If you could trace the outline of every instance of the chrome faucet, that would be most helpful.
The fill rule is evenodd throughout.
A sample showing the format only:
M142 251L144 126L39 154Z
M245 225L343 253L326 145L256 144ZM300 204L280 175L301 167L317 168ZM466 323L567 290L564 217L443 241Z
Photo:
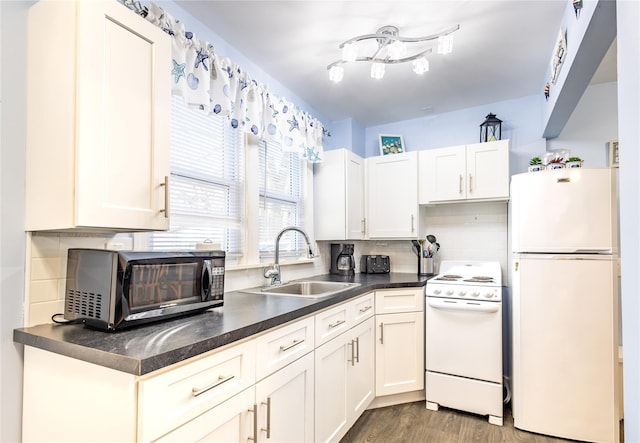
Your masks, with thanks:
M294 226L290 226L282 229L277 235L275 241L275 263L270 267L264 268L264 278L271 278L270 286L279 285L282 283L281 278L279 262L279 246L280 240L283 234L289 231L296 231L303 235L308 248L308 258L312 258L316 257L313 252L312 246L308 236L303 230Z

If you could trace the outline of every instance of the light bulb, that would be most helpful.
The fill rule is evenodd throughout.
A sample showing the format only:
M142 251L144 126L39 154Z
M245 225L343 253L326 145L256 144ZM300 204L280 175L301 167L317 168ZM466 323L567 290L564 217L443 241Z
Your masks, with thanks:
M377 62L373 62L371 66L371 77L375 79L382 79L384 75L385 71L385 64L383 63Z
M420 58L413 60L412 64L413 68L413 70L415 73L420 75L428 71L429 71L429 64L428 60L424 57L420 57Z
M342 52L342 60L348 62L356 61L358 53L358 48L356 43L346 43L343 45Z
M332 81L336 83L341 82L344 76L344 68L341 66L334 65L336 66L332 66L329 70L329 77L330 81Z
M438 37L438 45L437 52L440 54L448 54L452 52L453 42L453 36L454 35L450 34L449 35L445 35Z

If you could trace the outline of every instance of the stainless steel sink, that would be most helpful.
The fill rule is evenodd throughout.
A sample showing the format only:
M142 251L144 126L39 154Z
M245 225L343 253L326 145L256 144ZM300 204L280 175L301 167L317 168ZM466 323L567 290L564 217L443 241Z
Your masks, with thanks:
M271 286L246 290L240 292L263 294L269 294L291 296L309 298L320 298L335 294L361 285L358 283L330 282L326 281L295 281L275 286Z

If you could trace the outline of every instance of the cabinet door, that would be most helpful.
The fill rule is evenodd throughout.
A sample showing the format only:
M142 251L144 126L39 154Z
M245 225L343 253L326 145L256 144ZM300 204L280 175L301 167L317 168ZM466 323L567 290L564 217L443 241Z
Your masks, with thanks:
M466 184L465 145L443 148L426 150L420 152L420 203L425 203L441 201L461 200L466 198Z
M116 1L78 2L77 69L76 153L77 201L76 225L138 229L168 229L168 219L165 211L165 179L169 174L169 133L170 67L171 60L170 47L163 31L137 16Z
M347 405L347 396L348 370L355 354L349 331L317 348L315 352L315 442L338 441L348 428L350 411Z
M364 160L351 152L347 152L346 159L346 239L353 240L363 239L365 236L364 188Z
M314 165L314 190L315 234L316 240L331 240L364 239L364 160L357 155L345 149L326 151L324 162Z
M370 318L352 329L351 334L351 345L348 350L351 354L348 359L347 400L348 413L350 418L348 425L350 427L364 411L375 397L375 362L374 331L375 323L374 318Z
M258 441L281 442L308 442L313 441L314 405L314 353L309 353L263 380L256 385L256 401L258 408Z
M509 140L502 140L500 141L472 144L467 145L466 154L467 189L467 199L484 199L509 198Z
M376 396L394 394L424 389L424 325L423 312L408 312L406 313L376 315Z
M368 158L368 209L367 226L369 238L409 238L417 236L418 211L417 188L417 152L406 153Z
M251 388L242 392L170 433L155 441L159 443L209 442L214 443L220 442L233 443L244 443L255 436L253 427L254 401L254 392Z

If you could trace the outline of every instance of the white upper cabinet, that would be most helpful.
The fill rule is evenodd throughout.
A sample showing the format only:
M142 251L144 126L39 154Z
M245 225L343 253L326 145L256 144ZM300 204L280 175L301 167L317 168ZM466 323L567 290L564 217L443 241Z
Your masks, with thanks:
M419 156L419 204L473 200L507 200L509 196L509 140L503 140L492 142L472 144L420 151Z
M365 238L364 185L364 160L352 152L345 149L326 151L324 160L314 166L315 240L356 240Z
M368 188L368 205L367 229L369 238L415 238L418 234L418 151L367 158Z
M29 12L27 85L26 230L49 230L99 228L113 230L165 230L169 225L167 214L170 129L170 38L162 31L114 0L108 1L41 1L32 6Z

